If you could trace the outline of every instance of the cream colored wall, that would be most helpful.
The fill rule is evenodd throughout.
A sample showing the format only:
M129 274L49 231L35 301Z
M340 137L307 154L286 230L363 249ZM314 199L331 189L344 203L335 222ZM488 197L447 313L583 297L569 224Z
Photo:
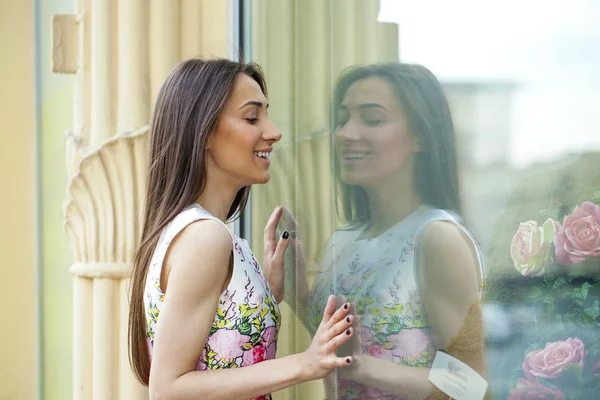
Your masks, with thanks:
M36 399L38 387L37 360L37 300L36 249L35 118L34 73L34 34L33 1L0 0L0 52L3 60L0 64L0 118L2 125L0 136L0 266L2 289L2 318L0 325L0 399Z

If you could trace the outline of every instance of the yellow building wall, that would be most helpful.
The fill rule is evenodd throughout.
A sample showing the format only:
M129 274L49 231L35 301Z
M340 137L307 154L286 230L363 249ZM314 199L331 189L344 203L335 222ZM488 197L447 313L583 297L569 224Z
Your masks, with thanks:
M38 384L37 357L38 352L36 246L36 178L34 59L34 2L29 1L0 0L0 52L2 59L0 66L0 165L0 264L3 306L0 327L0 398L9 400L37 399Z

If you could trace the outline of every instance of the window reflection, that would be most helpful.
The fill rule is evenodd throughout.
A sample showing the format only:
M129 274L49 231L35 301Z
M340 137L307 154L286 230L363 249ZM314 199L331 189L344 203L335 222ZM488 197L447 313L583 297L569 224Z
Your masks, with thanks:
M252 57L265 67L270 89L271 115L284 133L284 140L273 160L273 180L264 188L254 188L252 208L253 246L260 246L263 225L272 209L279 204L287 205L298 224L298 237L303 249L288 254L288 305L280 355L305 348L310 336L296 315L301 311L296 301L302 292L297 278L306 269L308 287L314 287L319 265L331 250L325 243L346 221L336 212L343 199L335 191L332 119L352 120L352 112L330 110L335 81L347 66L398 61L423 64L438 77L448 100L455 128L463 218L484 247L489 275L485 283L483 317L485 322L487 372L492 398L520 398L544 394L549 398L594 398L599 396L600 346L598 342L600 254L600 148L600 114L596 110L600 88L599 26L600 4L592 0L580 0L550 5L543 1L485 3L469 0L453 1L382 1L346 2L332 0L299 5L289 1L275 2L255 1L252 7ZM307 384L284 393L302 398L321 398L326 395L323 385ZM363 124L374 123L381 115L358 115ZM558 360L553 366L539 364L546 354ZM353 283L342 279L338 285L343 288Z

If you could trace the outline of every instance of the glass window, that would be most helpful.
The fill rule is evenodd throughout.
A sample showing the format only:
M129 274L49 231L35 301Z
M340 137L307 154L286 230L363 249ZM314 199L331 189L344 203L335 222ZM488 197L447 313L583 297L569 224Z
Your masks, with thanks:
M479 371L489 383L489 398L521 398L544 394L550 398L594 398L600 394L600 305L600 114L597 109L600 90L600 24L600 4L591 0L575 0L555 5L536 0L526 2L428 1L252 1L245 6L247 54L264 68L269 86L270 115L284 135L273 155L270 184L253 187L249 237L256 249L260 248L265 223L276 205L285 205L296 223L285 217L279 230L293 230L296 246L287 252L285 313L278 356L306 350L319 317L310 314L324 304L320 295L336 294L355 304L360 317L351 346L337 354L361 354L371 371L366 375L356 365L335 373L325 382L312 382L283 392L279 398L325 398L327 389L333 398L398 398L423 391L429 382L409 367L430 368L438 350L444 350ZM476 359L485 338L485 373ZM346 68L374 64L378 66L348 73ZM467 343L467 353L457 350L457 343ZM302 282L305 276L309 290L305 300ZM444 107L446 99L451 113L451 125Z

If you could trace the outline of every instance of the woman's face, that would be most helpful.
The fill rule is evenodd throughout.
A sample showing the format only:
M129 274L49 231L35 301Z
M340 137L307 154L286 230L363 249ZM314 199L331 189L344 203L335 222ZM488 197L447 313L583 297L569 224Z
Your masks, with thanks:
M252 78L245 74L240 74L236 79L235 85L220 117L216 130L209 139L206 148L209 175L214 175L221 181L234 183L240 187L260 183L267 183L270 178L269 170L271 152L274 143L281 139L281 133L267 115L267 101L258 83Z
M363 186L387 181L403 171L408 171L412 166L413 154L418 151L417 141L410 129L408 120L400 103L387 80L380 77L370 77L354 82L347 90L338 109L338 123L335 133L335 147L341 170L341 179L346 184Z

